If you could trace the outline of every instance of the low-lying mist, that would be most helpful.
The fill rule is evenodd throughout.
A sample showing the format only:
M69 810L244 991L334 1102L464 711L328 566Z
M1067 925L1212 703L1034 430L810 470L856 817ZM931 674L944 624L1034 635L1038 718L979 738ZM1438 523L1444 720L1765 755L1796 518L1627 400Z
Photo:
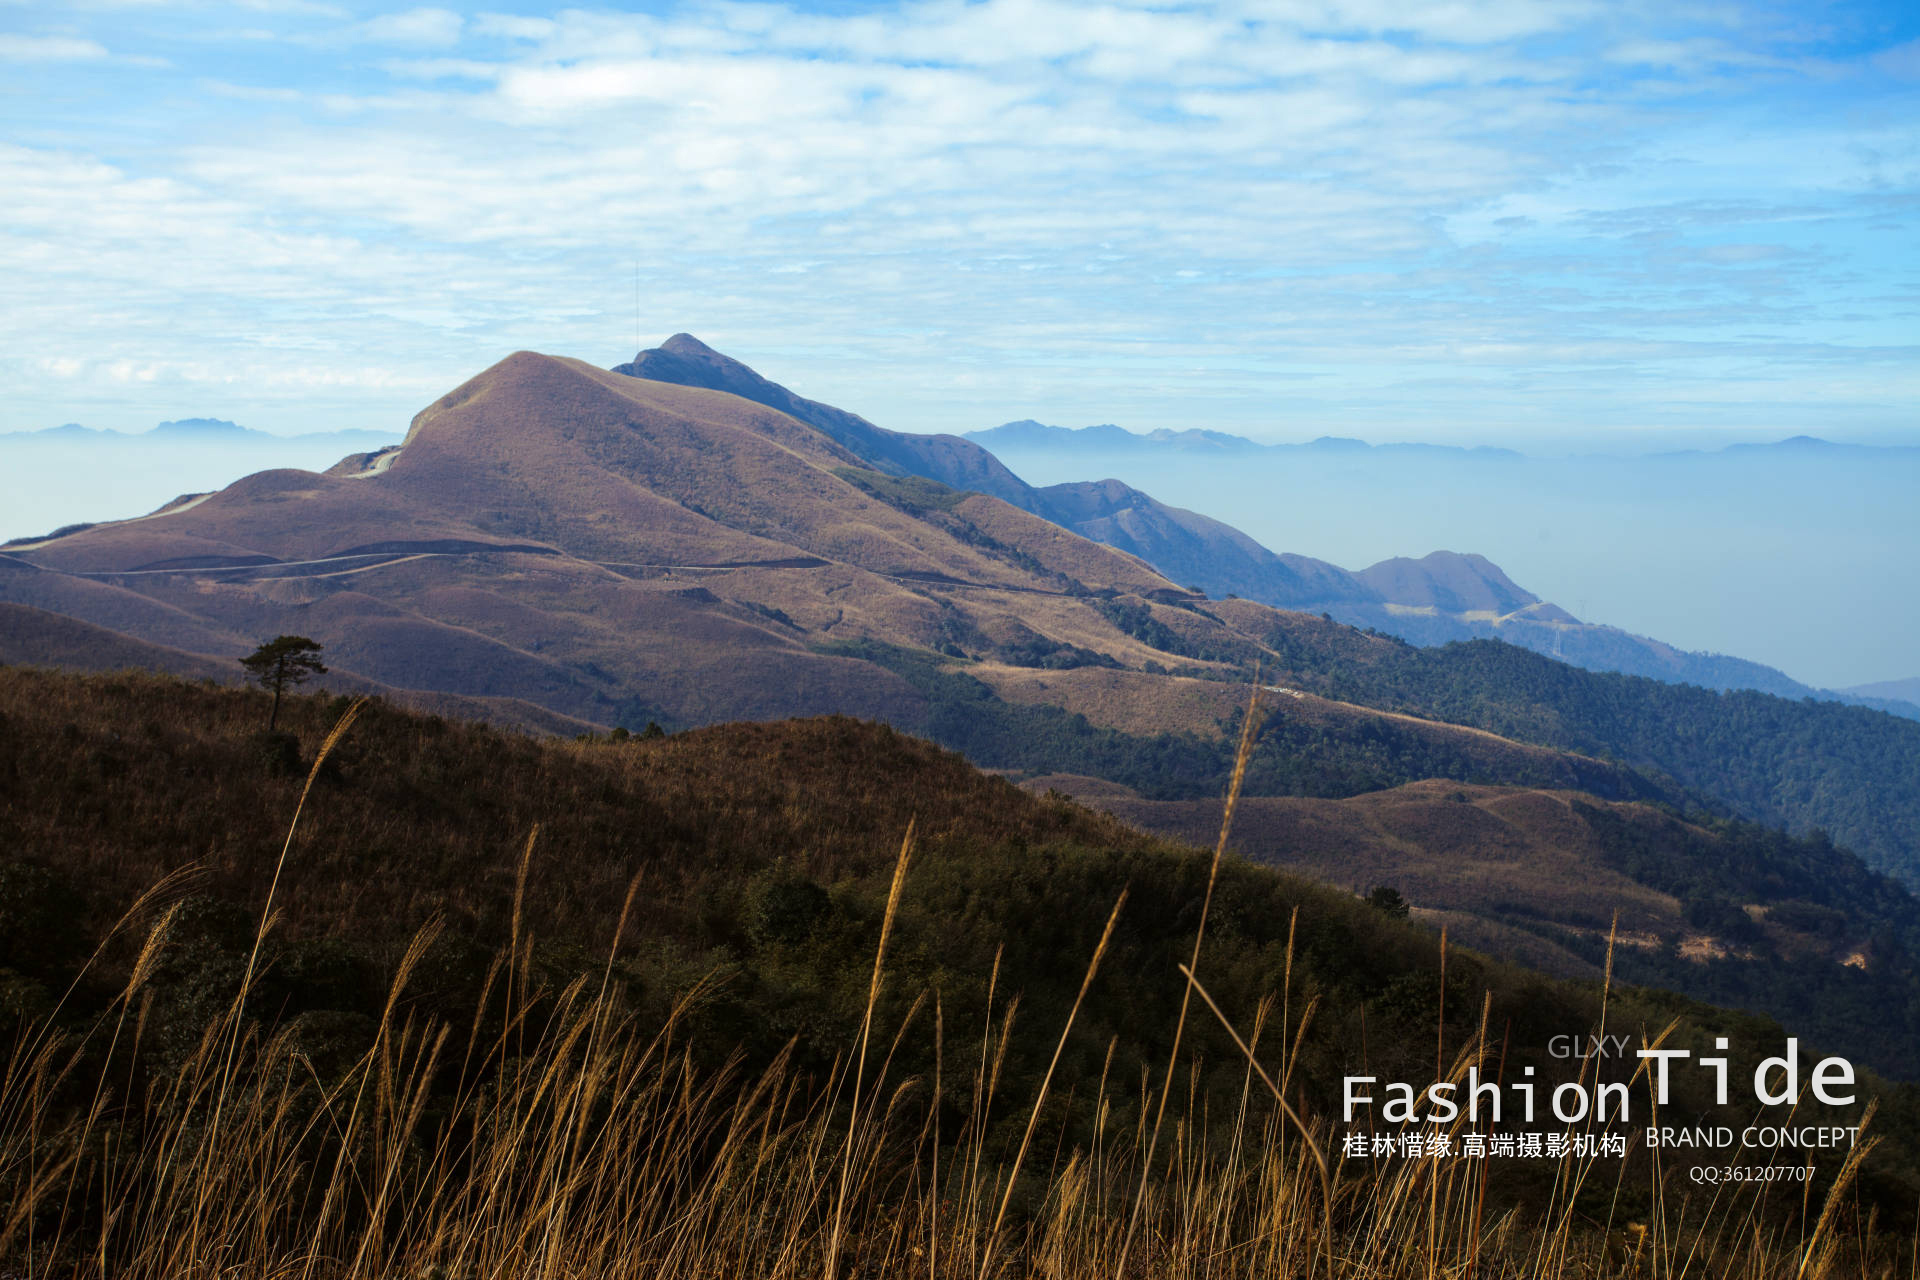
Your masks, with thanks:
M1920 502L1920 449L1776 446L1708 454L1543 459L1432 450L1304 449L1223 454L1152 451L1025 450L996 445L995 452L1022 478L1037 485L1115 477L1164 501L1231 523L1275 551L1309 555L1354 570L1387 558L1447 550L1485 554L1523 587L1589 621L1610 624L1692 650L1716 651L1770 664L1811 685L1838 688L1913 675L1912 637L1920 624Z

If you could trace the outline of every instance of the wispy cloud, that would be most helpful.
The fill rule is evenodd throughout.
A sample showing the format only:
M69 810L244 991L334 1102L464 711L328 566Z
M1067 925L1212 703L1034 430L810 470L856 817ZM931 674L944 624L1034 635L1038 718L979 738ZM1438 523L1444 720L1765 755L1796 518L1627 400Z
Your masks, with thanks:
M1475 437L1497 419L1525 432L1623 422L1740 428L1827 413L1868 429L1911 421L1911 381L1886 354L1913 346L1920 149L1910 42L1803 32L1759 11L1627 4L1297 0L1275 4L924 0L850 13L702 0L641 14L574 9L525 16L431 8L246 13L272 40L233 40L234 7L208 1L140 19L138 9L21 40L139 48L178 69L124 72L80 109L18 112L0 159L0 301L18 387L0 429L71 419L77 385L140 422L234 405L116 398L115 361L167 371L140 385L242 397L294 425L407 418L421 389L452 384L518 345L612 361L674 329L692 328L816 393L905 428L963 429L1017 416L1226 427L1259 433ZM292 349L302 369L340 368L340 379L266 375ZM53 378L44 361L79 361L80 374Z
M462 15L443 8L416 8L401 12L376 16L352 27L347 34L350 39L366 43L431 46L444 46L458 43L466 23Z
M94 41L64 36L44 36L0 34L0 61L17 62L58 62L103 59L109 56L108 49Z

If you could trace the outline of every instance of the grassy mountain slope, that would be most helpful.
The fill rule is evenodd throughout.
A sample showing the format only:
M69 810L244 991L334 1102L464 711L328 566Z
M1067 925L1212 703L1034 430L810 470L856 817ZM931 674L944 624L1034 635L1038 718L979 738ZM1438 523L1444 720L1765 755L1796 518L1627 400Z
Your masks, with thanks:
M1019 655L1138 646L1078 599L1086 590L1067 570L1128 589L1173 590L1137 561L1089 542L1061 548L1058 528L981 498L962 511L921 512L841 476L861 461L809 426L723 393L624 378L575 363L527 355L512 358L424 410L399 454L375 476L262 473L188 507L15 549L0 587L6 597L196 653L236 654L276 630L312 634L368 677L398 686L481 696L523 696L600 723L657 718L673 723L827 710L912 716L918 698L887 673L815 651L819 641L864 638Z
M1820 827L1882 872L1914 884L1920 872L1920 726L1873 710L1824 701L1790 701L1750 691L1722 692L1573 667L1510 645L1485 640L1423 649L1300 614L1270 611L1244 601L1210 601L1203 608L1242 635L1257 638L1267 655L1264 678L1294 692L1269 698L1277 714L1269 731L1303 757L1356 734L1431 770L1421 776L1490 781L1497 760L1507 782L1525 776L1520 744L1556 752L1557 779L1533 784L1594 790L1615 799L1629 798L1628 777L1661 780L1640 794L1689 807L1702 805L1804 833ZM987 667L977 674L1011 702L1051 706L1116 730L1164 716L1167 723L1203 734L1235 713L1230 697L1140 675L1089 671L1044 674ZM1286 786L1271 778L1262 784L1278 794L1346 795L1335 786ZM1474 745L1448 735L1436 725L1470 726L1495 739ZM1063 771L1117 777L1063 758ZM1403 733L1443 749L1413 751ZM1372 775L1385 787L1391 770Z
M1142 438L1109 426L1070 431L1025 421L963 438L918 436L888 431L844 411L806 400L683 333L616 370L638 377L723 389L811 422L889 474L912 474L991 494L1091 539L1135 554L1164 575L1213 596L1238 595L1282 609L1324 612L1352 626L1377 629L1426 646L1480 638L1499 639L1579 666L1713 688L1749 688L1790 698L1831 697L1908 715L1908 702L1811 689L1769 666L1726 655L1692 652L1606 625L1583 621L1519 588L1485 558L1440 550L1416 560L1397 557L1355 572L1310 557L1273 552L1224 522L1162 502L1114 478L1033 488L1014 475L984 446L1087 448L1094 463L1101 449L1177 448L1219 454L1223 464L1268 450L1241 438L1203 431L1157 432ZM1315 449L1366 448L1358 442L1330 440L1303 447ZM1501 455L1503 450L1441 450L1437 453ZM1394 446L1416 452L1432 446Z
M1343 799L1255 797L1241 801L1233 843L1247 857L1363 893L1375 885L1393 886L1411 902L1419 918L1479 950L1550 972L1598 979L1604 973L1606 941L1617 917L1621 940L1613 958L1616 975L1771 1014L1808 1037L1902 1075L1920 1039L1920 902L1893 880L1870 871L1856 856L1821 840L1798 840L1748 824L1684 819L1643 804L1603 801L1576 791L1466 786L1432 780ZM1149 801L1096 786L1084 794L1088 804L1175 840L1202 841L1220 821L1219 801ZM1076 779L1041 779L1027 785L1083 794Z
M1543 786L1596 790L1614 796L1639 796L1678 804L1687 797L1601 759L1542 748L1477 729L1335 701L1297 690L1268 687L1262 743L1274 757L1335 756L1341 743L1399 744L1410 758L1403 771L1423 777L1533 779ZM1245 686L1217 681L1101 668L1049 671L982 665L969 673L1006 701L1023 706L1053 706L1097 726L1137 735L1173 730L1224 743L1236 727L1249 696ZM1266 756L1255 762L1252 787L1260 795L1290 790L1265 775L1271 760ZM1292 789L1295 794L1328 794L1320 791Z
M1418 560L1400 557L1380 562L1355 575L1377 592L1381 599L1400 605L1454 614L1485 613L1502 617L1543 603L1537 597L1514 584L1499 568L1481 556L1438 551Z
M516 985L552 994L577 977L615 983L622 1016L657 1024L692 989L705 991L682 1015L675 1050L714 1067L740 1052L750 1070L785 1054L817 1088L859 1028L890 871L909 820L918 832L878 1009L899 1077L932 1078L935 1044L923 999L938 991L945 1044L968 1046L1007 1020L994 1147L1006 1159L1110 906L1128 891L1116 934L1060 1059L1045 1140L1071 1147L1090 1140L1102 1077L1128 1083L1107 1093L1116 1135L1140 1119L1134 1080L1163 1069L1210 860L1069 804L1034 798L930 745L844 718L710 728L655 741L548 743L375 706L356 724L318 778L283 873L274 860L301 786L298 769L259 738L264 696L128 675L76 677L0 668L0 769L10 801L0 813L0 988L13 1009L44 1012L132 896L168 872L186 872L86 976L63 1017L82 1023L121 989L146 922L177 901L149 988L144 1070L164 1073L193 1059L199 1027L231 997L272 880L279 925L269 937L251 1017L284 1028L315 1070L330 1080L379 1020L408 939L432 921L395 1018L486 1018L490 954L528 938ZM1213 997L1245 1023L1264 995L1285 993L1299 1042L1292 1088L1311 1115L1325 1117L1347 1072L1420 1080L1432 1067L1436 1021L1453 1047L1471 1043L1484 1014L1504 1045L1502 1071L1533 1065L1549 1081L1572 1068L1546 1051L1550 1037L1598 1024L1597 988L1551 981L1456 950L1446 959L1444 1015L1438 940L1340 892L1230 859L1214 892L1203 969ZM1767 1022L1616 987L1608 1027L1652 1034L1681 1017L1669 1043L1705 1046L1714 1033L1737 1037L1741 1053L1777 1046L1782 1032ZM1187 1032L1201 1128L1229 1124L1246 1077L1225 1037L1201 1018ZM281 714L308 758L340 703L320 696L293 698ZM1524 1164L1496 1173L1496 1199L1537 1202L1545 1190ZM1878 1086L1885 1133L1907 1134L1908 1094ZM1874 1167L1873 1195L1907 1195L1904 1154ZM1685 1082L1668 1115L1721 1116ZM451 1114L434 1098L428 1126Z
M238 667L231 662L139 641L127 635L59 614L16 604L0 603L0 665L37 666L75 672L154 671L220 684L234 684ZM376 694L423 713L457 716L537 733L573 736L598 727L519 698L467 696L395 688L367 678L336 661L328 667L327 684L337 691Z
M1451 696L1397 697L1395 673L1353 678L1351 701L1374 707L1402 707L1426 718L1476 725L1519 740L1625 760L1718 799L1739 812L1801 828L1823 824L1863 849L1880 867L1911 877L1920 874L1920 852L1911 836L1914 805L1920 798L1920 736L1878 719L1834 720L1838 707L1816 712L1747 698L1718 713L1691 690L1668 695L1640 684L1607 685L1563 676L1566 723L1548 725L1524 708L1539 688L1524 672L1541 668L1516 659L1491 685L1485 699L1505 704L1504 713L1466 708ZM1483 558L1438 552L1420 561L1390 561L1355 576L1300 558L1275 557L1223 526L1164 507L1116 482L1037 491L1055 497L1037 505L1069 528L1139 553L1180 581L1204 580L1238 556L1264 557L1263 573L1289 575L1297 592L1393 616L1418 631L1420 617L1457 616L1540 648L1572 649L1571 659L1605 667L1654 664L1663 680L1693 678L1730 686L1765 683L1736 659L1701 659L1608 628L1580 625L1516 586ZM1632 690L1634 725L1595 715L1595 706L1616 699L1618 689ZM1808 764L1814 743L1839 739L1852 744L1843 759ZM1701 749L1699 732L1682 727L1700 718L1715 721L1716 746ZM1238 619L1216 606L1208 611L1257 636L1265 621ZM1737 780L1716 778L1716 770L1744 757L1753 759ZM1887 813L1865 799L1882 786L1897 796ZM1322 679L1342 658L1318 653L1309 663ZM1458 669L1465 660L1453 655L1426 664L1438 672ZM1139 717L1121 709L1095 721L1112 724ZM1779 692L1792 695L1809 692L1782 678ZM1365 589L1393 605L1355 600ZM1388 649L1395 672L1408 656ZM1492 675L1488 661L1476 661L1476 676ZM1141 699L1121 697L1121 707L1137 706ZM1177 638L1159 647L1183 648Z
M375 475L262 474L189 506L15 550L9 597L195 653L238 654L274 631L314 635L341 667L388 686L472 698L521 699L599 723L682 725L828 709L884 718L968 748L980 760L1023 768L1107 770L1157 794L1216 791L1228 765L1220 742L1195 743L1136 714L1125 732L1096 732L1071 709L1011 706L933 657L1038 670L1183 670L1229 681L1276 656L1256 638L1283 615L1243 604L1236 624L1136 559L988 496L880 471L807 424L724 392L624 377L573 362L521 354L459 387L418 415L404 447ZM1434 774L1537 785L1579 778L1607 794L1643 794L1646 784L1588 762L1570 767L1538 752L1458 750L1460 734L1352 710L1339 726L1305 726L1286 746L1290 763L1259 775L1259 786L1341 795Z
M640 351L632 362L615 367L614 372L636 378L719 390L767 406L810 425L889 474L924 476L958 488L984 493L1021 505L1029 488L983 448L955 435L927 436L889 431L845 410L801 397L683 332L668 338L661 347Z

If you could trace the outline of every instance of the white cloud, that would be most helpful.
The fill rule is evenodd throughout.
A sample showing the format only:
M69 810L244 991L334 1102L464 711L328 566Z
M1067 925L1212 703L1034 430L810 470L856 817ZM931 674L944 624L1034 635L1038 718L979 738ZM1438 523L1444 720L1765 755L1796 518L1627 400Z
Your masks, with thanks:
M108 58L108 49L93 41L69 37L0 34L0 61L21 62L83 61Z
M297 90L282 87L243 85L215 79L202 80L200 87L206 92L221 97L244 101L289 103L300 102L304 95Z
M1888 75L1909 80L1920 80L1920 39L1912 40L1879 53L1872 60L1875 67Z
M257 12L333 18L345 18L349 11L337 5L316 0L228 0L241 9Z
M544 19L414 8L346 25L279 32L300 72L275 81L250 58L200 75L201 93L274 102L126 158L106 124L91 147L0 147L0 343L54 360L92 349L89 379L124 361L129 385L194 385L183 370L225 371L314 414L361 396L403 419L413 397L522 345L613 361L633 339L633 269L642 272L642 330L691 330L821 371L814 391L899 426L963 428L994 419L1008 396L1125 387L1137 412L1233 425L1271 416L1276 384L1340 382L1313 414L1476 414L1489 395L1520 393L1578 414L1630 385L1648 402L1682 370L1760 358L1783 370L1899 347L1897 286L1808 251L1821 235L1900 237L1861 222L1898 219L1920 155L1908 117L1860 120L1791 107L1792 67L1769 64L1785 106L1722 119L1674 96L1700 93L1772 55L1720 23L1682 29L1634 11L1553 2L1407 5L1370 0L1181 7L1053 0L920 0L880 13L833 16L699 0L661 14L566 11ZM1874 372L1851 395L1886 398L1887 377ZM373 351L393 380L365 375Z
M180 15L229 8L277 16L325 17L339 19L350 17L349 11L337 5L319 0L64 0L61 9L79 12L105 12L122 11L128 13L167 11ZM40 0L0 0L0 7L49 7Z
M472 29L476 34L523 41L543 41L551 38L557 24L551 20L493 13L484 13L473 18Z
M357 24L346 33L345 38L356 42L413 46L443 46L455 44L460 40L466 21L460 14L441 8L416 8L403 12L381 15Z

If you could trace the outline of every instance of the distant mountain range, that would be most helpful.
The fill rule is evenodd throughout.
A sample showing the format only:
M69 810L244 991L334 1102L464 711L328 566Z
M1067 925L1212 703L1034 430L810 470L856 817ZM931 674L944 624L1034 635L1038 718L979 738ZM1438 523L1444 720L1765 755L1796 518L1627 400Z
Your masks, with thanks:
M1331 454L1378 452L1499 460L1522 458L1511 450L1409 444L1371 445L1355 439L1324 437L1304 444L1266 445L1232 434L1205 430L1130 432L1110 424L1068 430L1026 419L964 436L892 432L840 408L805 399L684 333L614 369L629 377L721 391L785 413L814 427L886 475L927 477L957 489L988 494L1092 540L1135 555L1175 583L1214 597L1237 596L1280 608L1315 613L1426 645L1475 638L1501 639L1585 668L1719 688L1750 688L1790 698L1832 698L1920 717L1920 693L1900 682L1837 691L1817 690L1765 665L1725 655L1688 651L1613 627L1582 620L1514 584L1498 566L1478 555L1439 551L1418 559L1394 558L1354 572L1311 557L1274 552L1222 521L1166 504L1116 479L1036 487L1023 481L991 452L991 446L1104 454L1163 451L1222 456L1297 451ZM281 437L210 417L162 422L142 434L66 425L41 431L0 434L0 447L55 445L108 448L196 445L245 448L322 447L348 454L334 474L370 474L394 463L400 437L362 429ZM1864 448L1801 436L1766 446L1730 445L1726 453L1856 451ZM1703 456L1696 451L1657 455L1674 459Z
M1920 703L1902 695L1865 689L1825 690L1806 685L1767 665L1721 654L1689 651L1615 627L1582 620L1514 584L1498 566L1478 555L1438 551L1417 560L1397 557L1355 572L1309 557L1275 553L1223 522L1165 505L1118 480L1026 490L1024 497L1005 496L1091 538L1133 552L1173 578L1212 595L1233 594L1286 609L1324 613L1339 621L1430 646L1474 638L1500 639L1593 671L1612 671L1716 689L1754 689L1784 697L1832 699L1920 718ZM1102 456L1163 451L1243 456L1296 452L1405 454L1520 461L1523 455L1509 450L1409 444L1372 445L1351 438L1325 437L1303 444L1266 445L1222 432L1193 430L1132 433L1110 424L1068 430L1027 419L964 436L980 446L1087 454L1091 466ZM1769 445L1729 445L1722 454L1872 451L1878 447L1834 444L1804 435ZM1653 456L1675 460L1706 456L1694 450Z
M1842 691L1850 696L1871 702L1888 701L1900 701L1920 707L1920 677L1861 685Z
M1134 554L1174 581L1211 596L1236 595L1280 608L1313 612L1429 646L1473 638L1497 638L1591 670L1612 671L1716 689L1753 689L1788 698L1819 698L1856 703L1920 719L1920 699L1894 692L1815 689L1760 663L1719 654L1691 652L1614 627L1585 622L1514 584L1497 565L1478 555L1439 551L1418 559L1393 558L1354 573L1309 557L1273 552L1226 523L1172 506L1115 479L1035 487L1020 479L991 452L992 447L1083 449L1092 454L1126 450L1230 454L1261 451L1386 452L1520 460L1514 450L1410 444L1377 445L1331 436L1300 445L1263 445L1240 436L1205 430L1130 432L1110 424L1069 430L1026 419L964 436L907 434L888 430L846 411L801 397L683 333L615 368L621 374L730 392L809 423L893 474L916 475L999 498L1083 536ZM1722 452L1861 450L1800 435L1773 445L1735 445Z
M1894 456L1909 457L1920 456L1920 446L1872 445L1828 441L1814 436L1798 435L1774 442L1732 444L1715 451L1690 450L1670 451L1648 455L1656 458L1681 459L1715 455L1736 457L1760 455L1789 456L1793 455L1814 456L1850 455L1859 457Z
M275 445L326 443L350 449L396 443L399 437L395 433L353 428L336 431L280 435L248 428L225 419L191 418L162 422L144 432L123 432L111 429L96 429L73 423L40 430L0 433L0 449L19 444L54 443L117 445L128 443L178 445L184 443Z
M1355 438L1326 436L1302 443L1265 444L1240 436L1206 429L1159 429L1146 433L1133 433L1110 423L1074 429L1047 425L1030 418L963 435L986 448L1104 452L1148 452L1171 451L1207 454L1295 452L1348 453L1376 450L1416 454L1429 453L1491 458L1520 458L1518 451L1492 447L1466 447L1416 443L1373 445Z
M1821 825L1882 868L1920 878L1920 725L1860 708L1713 692L1580 670L1501 643L1426 649L1255 599L1253 591L1407 618L1531 620L1540 627L1578 627L1478 557L1445 553L1351 572L1312 559L1274 554L1232 528L1111 481L1030 487L972 440L900 434L790 392L683 334L616 371L523 351L479 374L420 412L401 445L355 453L325 472L266 470L151 513L0 549L0 640L6 661L101 666L129 660L215 671L279 632L320 640L337 684L435 698L521 725L686 725L833 712L885 720L1005 769L1105 777L1150 800L1216 797L1232 764L1229 730L1255 673L1278 692L1249 794L1342 797L1429 778L1578 791L1604 799L1723 809L1798 828Z
M1305 556L1273 552L1223 521L1165 504L1116 479L1036 487L1023 481L991 452L992 447L1106 455L1172 450L1185 455L1326 454L1407 454L1497 461L1522 459L1514 450L1411 444L1372 445L1350 438L1325 437L1302 444L1265 445L1234 434L1197 429L1135 433L1110 424L1068 430L1028 419L961 436L896 433L836 407L805 399L682 333L614 370L635 377L727 392L806 421L887 474L924 476L960 489L989 494L1087 537L1136 555L1176 582L1214 596L1235 595L1282 608L1316 613L1427 645L1472 638L1498 638L1583 667L1719 688L1751 688L1786 697L1832 698L1920 717L1920 692L1877 685L1832 691L1813 688L1760 663L1720 654L1689 651L1611 626L1587 622L1519 587L1485 557L1441 551L1417 559L1395 558L1355 572ZM286 461L307 465L312 449L338 450L350 472L389 465L401 437L360 428L280 437L216 418L188 418L133 434L69 424L44 430L0 434L0 449L39 445L110 449L179 445L303 450ZM1722 454L1856 452L1874 449L1800 436L1771 445L1730 445ZM1697 450L1652 455L1683 460L1705 456Z
M964 433L964 437L989 449L1038 450L1108 454L1119 452L1153 452L1279 454L1304 452L1323 453L1389 453L1480 458L1524 458L1519 451L1487 446L1467 447L1415 442L1373 444L1356 438L1325 436L1304 442L1264 443L1229 433L1200 429L1158 429L1141 434L1108 423L1069 429L1024 418L992 428ZM1713 456L1790 455L1920 455L1920 446L1885 446L1832 442L1805 434L1774 442L1730 444L1717 450L1671 450L1645 454L1647 458L1686 459Z
M398 445L400 434L360 429L278 436L217 418L191 418L161 423L147 431L129 433L70 424L45 430L0 433L0 521L0 542L39 537L56 528L70 531L85 524L124 517L128 512L151 511L183 496L208 492L250 473L272 468L324 469L344 454Z

